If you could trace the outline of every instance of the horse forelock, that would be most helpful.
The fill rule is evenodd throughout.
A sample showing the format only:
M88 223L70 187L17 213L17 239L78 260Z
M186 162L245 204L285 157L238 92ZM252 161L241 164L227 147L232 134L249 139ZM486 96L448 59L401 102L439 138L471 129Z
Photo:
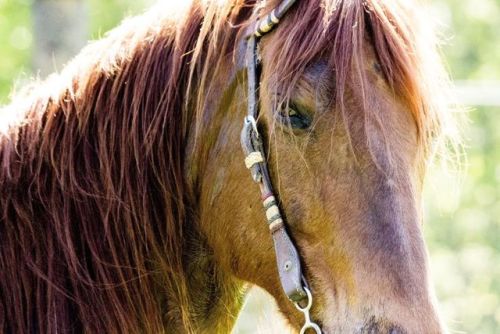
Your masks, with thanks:
M348 84L354 84L358 90L362 90L365 120L379 119L375 108L370 107L370 86L364 66L364 50L369 43L374 50L376 59L395 99L407 105L417 127L419 149L430 158L437 150L437 143L448 143L458 148L460 140L457 135L454 120L450 112L453 106L449 88L449 80L441 62L433 23L425 14L421 7L414 3L396 0L379 1L375 0L359 1L319 0L317 1L299 1L294 11L289 14L276 31L273 37L273 42L265 45L271 58L265 65L272 69L266 79L271 90L281 92L274 103L278 105L288 100L308 65L320 57L327 60L335 75L334 102L341 113L344 123L348 123L352 115L345 107L344 95ZM271 9L280 1L272 1L266 8ZM448 148L439 145L440 151L443 155ZM390 131L378 120L383 131Z

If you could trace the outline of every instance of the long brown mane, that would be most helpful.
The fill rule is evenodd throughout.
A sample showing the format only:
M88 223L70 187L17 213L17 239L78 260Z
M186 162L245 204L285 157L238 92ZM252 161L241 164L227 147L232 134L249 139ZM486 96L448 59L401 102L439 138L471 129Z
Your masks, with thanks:
M197 175L186 175L185 157L190 137L202 133L205 105L220 84L214 78L219 68L237 61L237 42L248 23L256 1L196 1L182 9L172 10L158 7L139 17L127 21L102 40L91 44L60 74L32 86L16 96L11 104L0 111L4 120L0 128L0 211L0 331L7 333L52 332L164 332L166 323L180 318L185 328L190 328L190 298L186 280L186 256L190 246L186 242L196 231ZM330 62L337 72L336 101L341 107L346 82L353 71L364 81L360 70L362 45L368 37L373 43L383 72L394 91L411 106L423 146L428 147L443 121L439 103L430 94L438 84L428 74L436 60L426 57L433 53L420 47L420 24L397 0L322 1L301 1L277 31L280 43L270 46L274 59L275 77L268 79L278 85L292 85L310 61L333 46ZM202 154L202 144L192 149L193 154ZM270 1L267 8L272 8L278 1Z

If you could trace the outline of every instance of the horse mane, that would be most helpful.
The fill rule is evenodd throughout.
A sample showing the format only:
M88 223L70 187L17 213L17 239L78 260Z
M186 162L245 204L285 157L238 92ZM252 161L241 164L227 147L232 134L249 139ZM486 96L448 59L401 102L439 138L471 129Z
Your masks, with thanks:
M184 241L195 230L197 187L185 174L186 146L192 129L202 122L206 104L215 88L217 69L231 61L236 62L236 44L249 24L256 1L195 1L182 8L169 9L159 6L138 17L127 20L103 39L88 46L63 71L18 93L11 104L1 109L0 141L0 329L4 332L164 332L166 323L179 319L188 332L192 330ZM305 67L327 47L334 48L330 61L336 72L336 95L340 106L351 66L359 69L363 40L369 32L384 74L394 91L401 95L411 108L423 146L428 147L445 120L439 101L431 94L440 82L436 78L434 53L421 33L412 9L402 8L403 1L349 1L320 0L299 2L276 32L278 42L272 46L274 75L270 80L277 85L291 86L298 80ZM264 12L274 7L279 0L266 3ZM355 71L363 82L363 73Z

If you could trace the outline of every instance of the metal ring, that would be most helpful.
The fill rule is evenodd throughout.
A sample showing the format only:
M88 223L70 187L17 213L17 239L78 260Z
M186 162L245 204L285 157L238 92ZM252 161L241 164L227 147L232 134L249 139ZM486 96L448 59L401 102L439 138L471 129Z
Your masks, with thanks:
M306 307L302 308L298 303L299 302L294 303L297 309L303 313L304 315L305 321L303 326L300 332L300 334L305 334L305 332L309 329L310 329L314 330L316 334L322 334L321 328L315 323L311 321L310 312L310 308L312 307L313 299L312 294L308 287L307 286L303 286L304 291L305 290L307 297L307 303Z
M313 300L312 294L308 288L304 286L303 289L305 290L307 297L307 306L303 308L300 306L298 302L296 302L294 303L297 309L303 313L308 312L312 306Z
M310 329L314 330L316 334L322 334L321 328L315 323L313 322L308 322L310 323L305 323L302 328L300 332L300 334L305 334L305 332L309 329Z

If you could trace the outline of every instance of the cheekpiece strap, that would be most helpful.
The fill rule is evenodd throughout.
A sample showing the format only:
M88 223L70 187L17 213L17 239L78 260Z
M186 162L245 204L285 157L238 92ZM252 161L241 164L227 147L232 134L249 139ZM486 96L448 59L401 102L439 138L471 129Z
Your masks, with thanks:
M302 301L308 297L304 287L308 285L303 278L299 254L286 229L284 219L273 189L270 177L262 138L258 131L259 103L259 69L258 40L273 29L280 21L283 16L296 0L284 0L280 5L255 24L253 32L248 35L247 40L246 54L248 110L243 126L240 139L245 156L245 165L251 172L253 180L259 184L269 228L273 239L280 280L284 291L288 298L295 303Z

